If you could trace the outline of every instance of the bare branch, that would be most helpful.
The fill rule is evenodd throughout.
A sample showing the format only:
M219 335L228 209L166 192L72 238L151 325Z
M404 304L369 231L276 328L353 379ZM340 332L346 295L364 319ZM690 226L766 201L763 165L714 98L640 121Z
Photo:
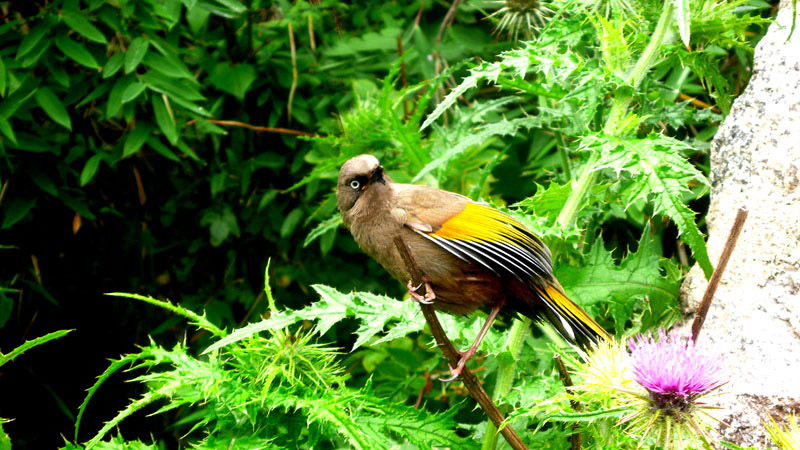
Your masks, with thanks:
M461 373L461 380L472 396L482 408L509 444L515 450L528 450L516 433L509 425L503 426L505 418L483 388L478 379L466 366ZM455 349L446 335L437 317L432 305L420 303L423 314L438 346L449 363L450 367L456 367L461 356ZM412 256L409 248L402 237L398 236L395 240L395 244L411 274L412 284L418 285L423 283L423 275ZM422 296L428 292L421 292ZM423 284L422 290L426 290Z

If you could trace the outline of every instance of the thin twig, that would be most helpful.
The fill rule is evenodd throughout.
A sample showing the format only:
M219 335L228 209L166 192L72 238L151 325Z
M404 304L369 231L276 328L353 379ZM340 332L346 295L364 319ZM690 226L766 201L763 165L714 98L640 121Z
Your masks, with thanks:
M343 36L341 23L342 23L341 19L335 7L332 10L335 28L340 39Z
M456 10L459 2L459 0L454 0L444 18L440 26L435 44L436 48L440 45L443 35L444 31L452 22Z
M398 35L397 38L398 53L400 58L400 69L402 85L403 89L407 88L406 71L405 64L403 59L404 51L403 53L402 35ZM404 118L407 118L409 114L407 101L407 97L404 95L403 100Z
M429 371L426 371L424 375L424 382L423 386L420 390L416 401L414 407L415 409L419 409L421 405L424 395L430 391L432 387L431 374Z
M288 24L288 32L289 36L290 44L292 67L292 73L293 77L288 100L287 113L289 122L291 122L292 112L292 105L295 92L297 85L298 74L296 60L296 49L294 36L291 21Z
M308 17L308 28L310 44L312 52L313 53L315 52L316 48L314 33L313 24L313 19L311 14L309 14Z
M144 205L146 202L146 194L140 174L136 166L133 166L133 173L135 178L137 189L138 200L140 205Z
M514 450L527 450L519 437L509 425L503 426L505 418L485 391L477 378L466 366L462 371L460 376L461 380L472 396L478 403ZM447 337L436 315L435 311L431 305L420 303L421 310L434 337L443 354L451 367L456 367L459 361L460 356ZM395 244L411 274L411 281L414 286L422 283L423 276L403 238L399 236L395 240ZM427 292L419 292L424 296ZM424 283L422 289L425 290Z
M701 329L704 323L712 301L722 276L742 229L748 214L748 210L745 206L741 206L738 211L718 263L710 279L702 300L692 325L692 340L696 343Z
M715 107L704 102L696 98L690 96L683 93L679 93L679 97L683 100L687 100L693 105L699 108L711 109L715 112L720 112L719 108Z
M2 187L0 190L0 204L2 204L2 202L9 184L9 179L6 179L2 186Z
M275 128L256 126L238 121L224 120L206 120L206 122L212 123L217 125L236 126L250 129L261 132L272 132L313 137L318 137L319 135L312 133L282 128ZM192 120L187 122L187 126L197 123L197 120Z
M559 377L566 389L569 390L573 385L572 379L560 355L557 353L553 356L559 373ZM572 427L573 429L573 433L570 437L571 445L571 450L581 450L581 434L578 430L579 425L575 422ZM581 404L575 400L570 400L570 403L573 409L577 412L581 411Z
M420 19L421 19L421 15L425 5L425 0L423 0L421 3L415 19L414 26L415 30L419 25Z

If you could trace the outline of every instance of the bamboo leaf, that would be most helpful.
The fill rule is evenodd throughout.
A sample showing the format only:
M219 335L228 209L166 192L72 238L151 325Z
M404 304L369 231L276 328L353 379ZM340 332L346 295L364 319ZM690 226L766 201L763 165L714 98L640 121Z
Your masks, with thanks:
M2 57L0 57L0 97L5 97L6 93L7 83L7 73L5 65L3 61Z
M123 104L122 100L124 93L130 84L131 84L135 81L132 75L118 79L109 93L108 100L106 106L106 117L114 117L121 109Z
M114 75L122 68L124 60L125 54L121 52L117 52L109 58L103 68L103 79L108 78Z
M32 28L30 32L23 38L17 50L15 58L17 60L21 59L37 46L44 36L49 32L52 26L49 22L43 22Z
M55 39L55 43L57 48L68 57L78 63L86 67L93 69L99 69L99 65L94 57L82 44L75 41L66 36L61 36Z
M132 40L124 56L124 72L128 74L135 70L142 61L146 54L149 47L149 41L140 36Z
M125 89L122 94L121 100L123 104L127 103L135 99L146 89L146 85L138 82L134 82Z
M102 159L102 154L97 154L88 159L81 173L80 178L80 186L84 186L90 182L99 169L99 165Z
M79 34L94 42L102 44L107 44L108 42L102 32L86 19L84 15L76 11L62 10L62 20L71 28Z
M174 115L169 111L168 106L164 97L159 95L151 95L151 102L156 120L159 127L169 142L174 146L177 142L179 137L174 119Z
M147 139L152 129L147 123L138 122L133 130L127 134L123 149L123 158L137 152L142 146Z
M44 87L37 90L34 96L37 103L45 112L52 119L57 123L71 131L71 122L70 117L65 107L59 98L47 87Z

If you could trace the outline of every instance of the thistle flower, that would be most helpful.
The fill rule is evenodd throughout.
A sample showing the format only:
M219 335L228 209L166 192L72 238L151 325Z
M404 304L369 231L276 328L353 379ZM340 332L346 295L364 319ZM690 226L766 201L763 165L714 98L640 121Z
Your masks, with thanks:
M635 395L639 408L621 421L630 421L629 431L642 435L642 443L647 436L654 435L664 448L685 448L687 439L698 438L707 443L704 430L710 425L707 419L714 419L707 413L708 406L699 399L725 384L722 375L722 357L709 355L702 347L694 345L691 339L686 340L674 333L669 335L661 328L656 339L651 334L635 336L627 345L631 353L633 377L646 391L647 395Z
M543 26L547 17L553 12L546 3L540 0L502 0L489 2L502 5L499 9L486 18L499 17L499 21L495 28L495 34L501 34L506 28L513 40L517 40L521 30L524 37L529 39L532 35L535 28Z
M580 373L581 382L579 386L580 390L592 390L605 393L611 399L618 399L624 397L626 392L630 392L636 387L631 368L631 359L625 348L624 342L613 339L599 342L595 348L589 353Z

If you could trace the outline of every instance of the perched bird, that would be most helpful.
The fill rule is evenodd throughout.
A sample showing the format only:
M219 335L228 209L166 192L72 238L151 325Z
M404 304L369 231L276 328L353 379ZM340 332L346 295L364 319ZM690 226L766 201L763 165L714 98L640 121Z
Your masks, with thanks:
M585 350L601 339L608 339L608 334L586 312L567 297L552 272L551 253L544 243L518 222L501 211L458 194L427 186L394 183L373 155L359 155L344 163L338 175L337 204L345 226L349 229L360 248L379 263L395 278L407 284L411 296L421 302L431 302L437 310L455 314L468 314L479 308L489 309L489 317L469 350L462 354L457 367L451 368L453 380L459 375L465 364L472 356L499 312L511 314L518 313L533 319L546 318L567 341ZM411 286L409 270L394 243L397 236L403 238L422 273L428 294L424 298L415 292L422 286Z

